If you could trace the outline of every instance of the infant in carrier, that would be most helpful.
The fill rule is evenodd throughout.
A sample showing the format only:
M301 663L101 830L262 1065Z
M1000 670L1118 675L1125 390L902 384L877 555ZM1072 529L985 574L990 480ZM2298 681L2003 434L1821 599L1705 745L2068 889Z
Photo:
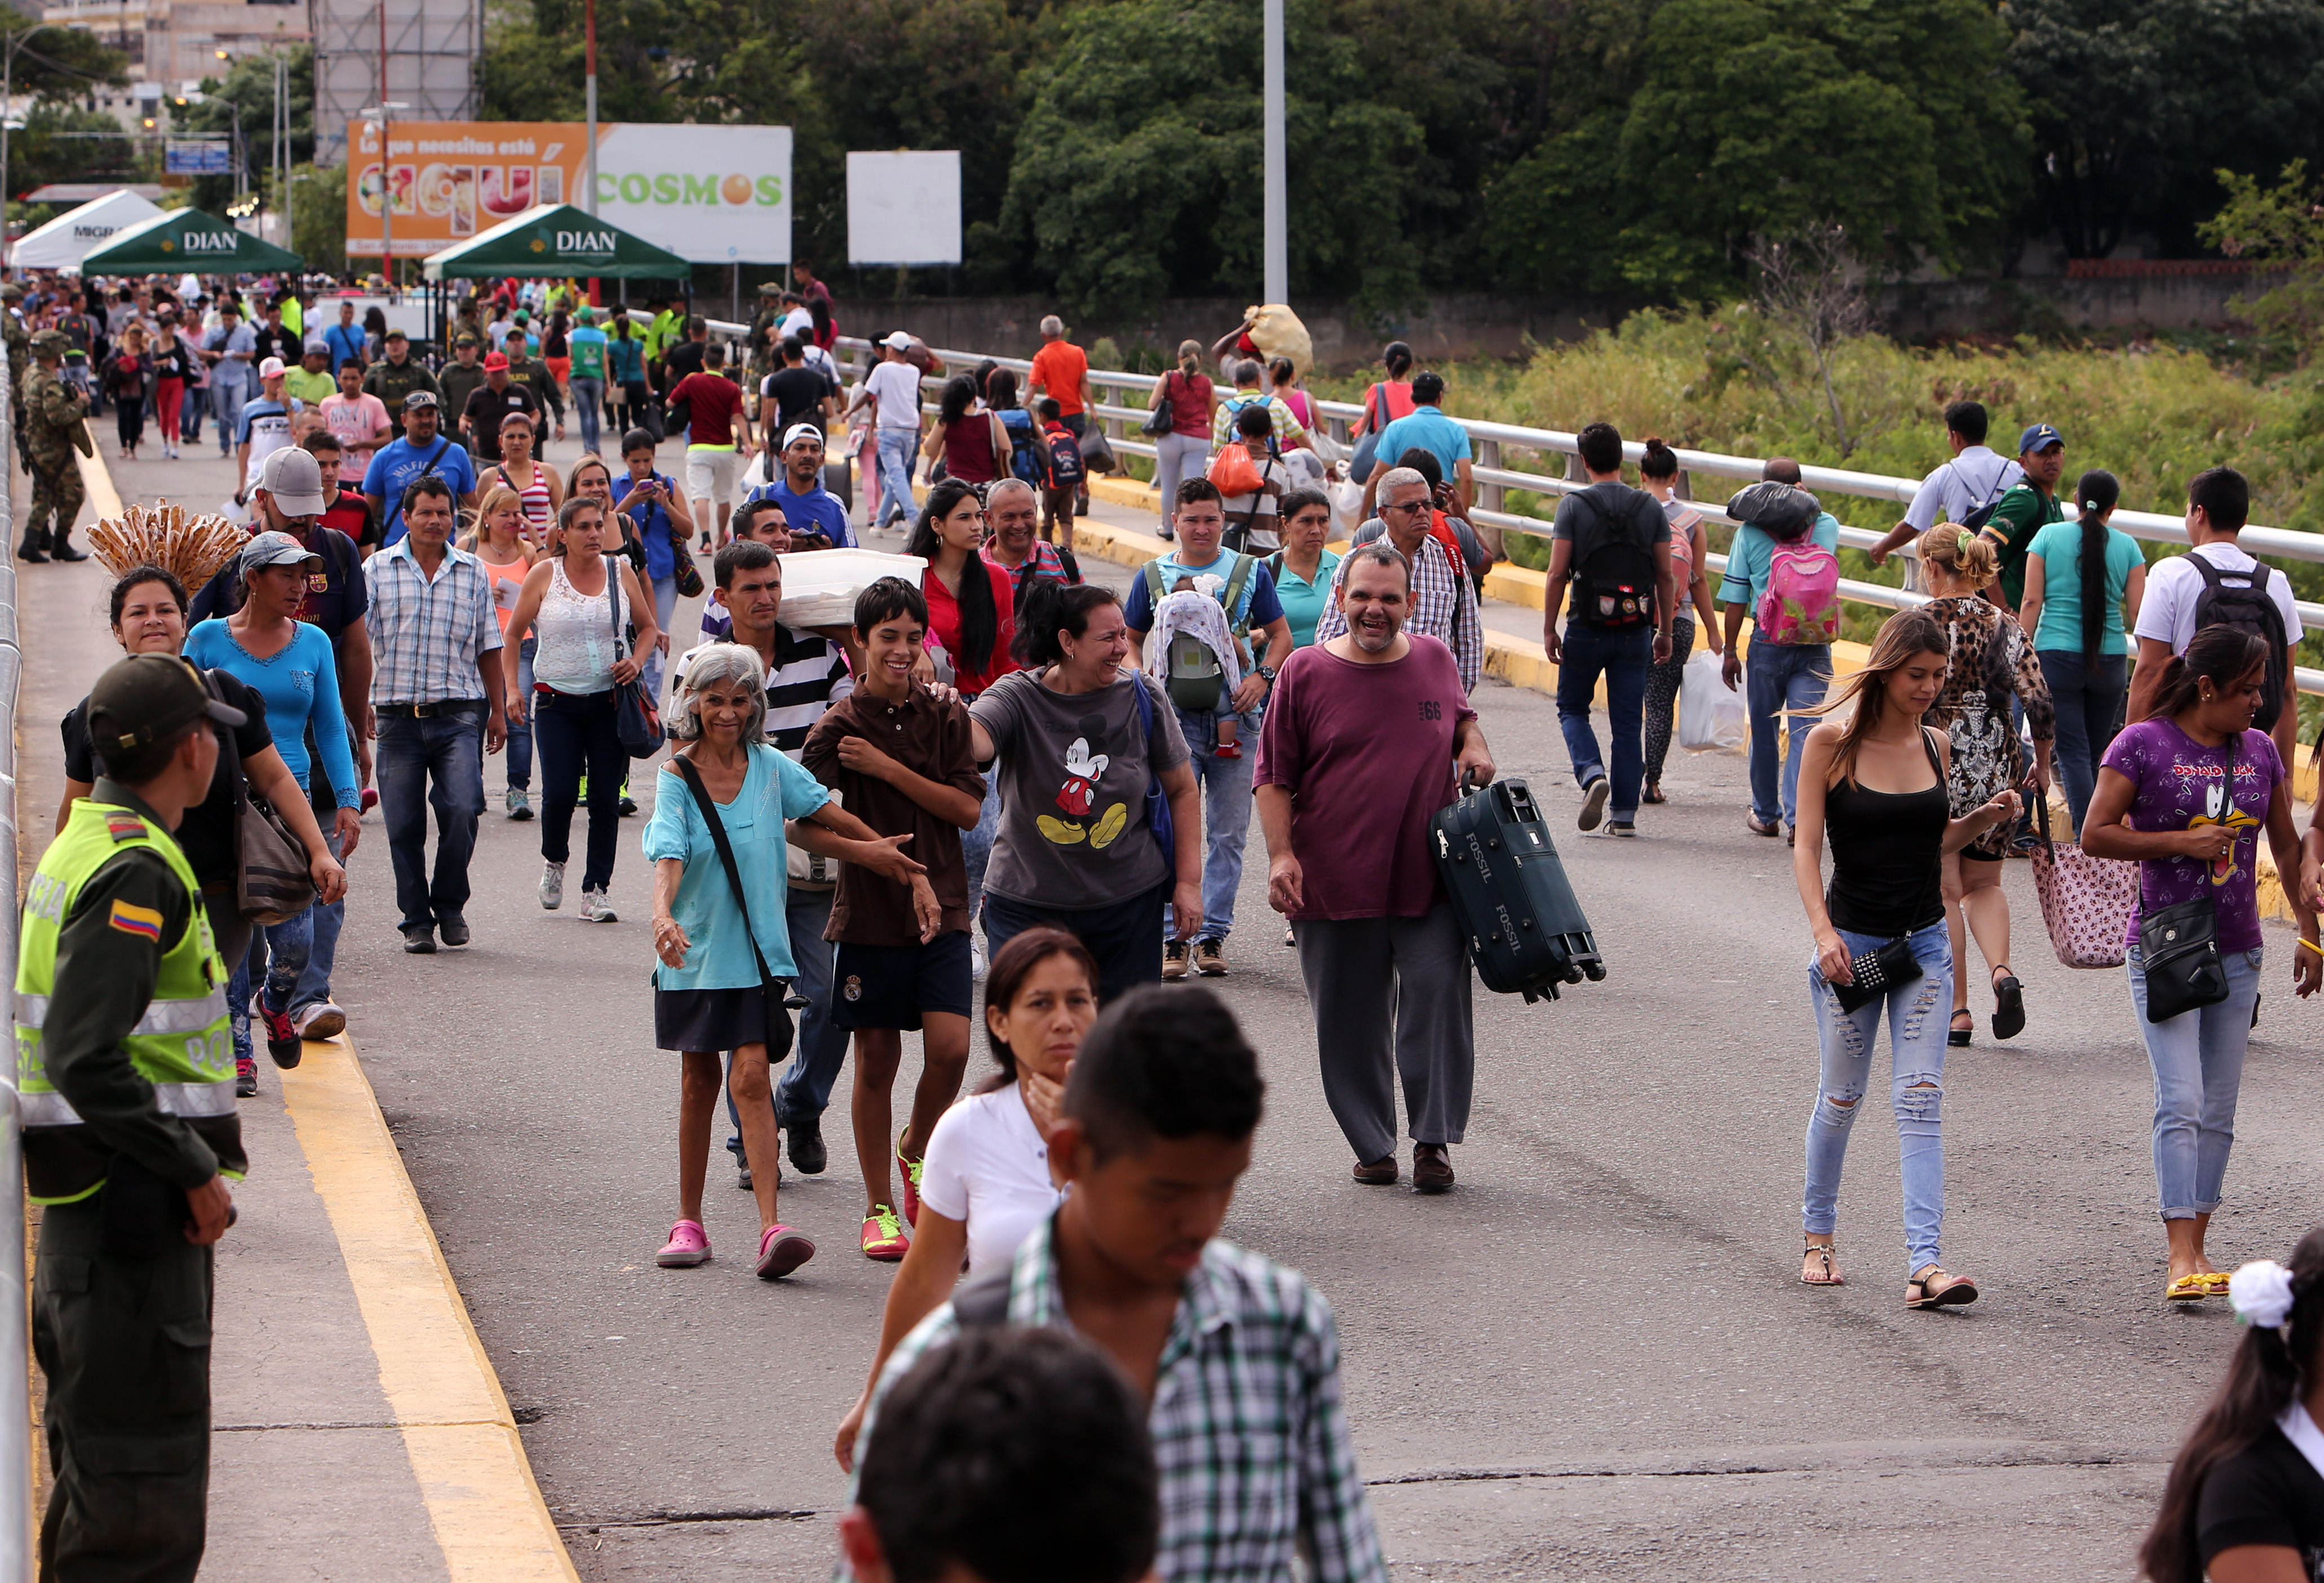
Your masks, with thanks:
M1177 706L1190 712L1213 714L1215 756L1230 759L1241 757L1238 738L1240 720L1231 698L1241 680L1241 652L1220 599L1227 580L1211 572L1180 577L1172 590L1156 604L1148 670Z

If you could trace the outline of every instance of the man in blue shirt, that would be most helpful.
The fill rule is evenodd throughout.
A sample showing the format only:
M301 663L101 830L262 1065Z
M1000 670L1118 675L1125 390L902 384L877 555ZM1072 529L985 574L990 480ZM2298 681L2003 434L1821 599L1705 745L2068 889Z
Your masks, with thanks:
M429 391L412 391L403 399L404 436L375 452L362 485L363 494L383 523L383 547L394 545L406 532L401 517L401 496L408 484L429 472L445 478L456 492L460 510L474 510L477 478L469 453L448 438L438 436L439 407L437 396Z
M281 358L269 356L259 366L263 394L243 404L234 432L238 467L236 503L247 505L252 476L273 452L291 445L292 414L304 410L304 403L286 395L286 370Z
M1415 411L1388 423L1381 431L1375 451L1377 458L1371 477L1366 480L1362 516L1375 515L1375 494L1378 482L1410 448L1425 449L1438 458L1442 477L1455 479L1462 516L1465 517L1472 505L1471 445L1465 430L1440 410L1445 386L1442 375L1425 370L1414 376L1411 387Z
M1204 919L1194 945L1194 968L1204 977L1226 975L1223 944L1231 930L1252 803L1252 761L1240 745L1258 741L1264 702L1294 644L1287 619L1264 562L1221 548L1226 521L1220 491L1208 479L1194 477L1181 483L1174 505L1174 550L1148 565L1132 583L1123 609L1130 637L1141 653L1156 622L1156 605L1187 579L1222 602L1230 627L1252 634L1251 656L1242 662L1240 682L1217 709L1195 711L1174 705L1190 756L1189 765L1204 788L1206 851L1203 884ZM1177 937L1170 908L1165 907L1163 977L1180 981L1188 972L1187 944ZM1237 722L1234 741L1220 742L1219 725L1223 718ZM1235 590L1237 565L1247 559L1253 561ZM1258 657L1258 636L1266 638L1263 658Z
M1749 769L1752 805L1746 826L1757 835L1789 834L1796 821L1797 786L1806 736L1817 721L1800 712L1822 702L1832 672L1830 645L1751 643L1747 665L1737 644L1747 611L1755 615L1767 585L1775 542L1764 530L1748 522L1738 528L1716 599L1724 608L1724 680L1730 691L1748 670L1747 695L1750 717ZM1836 556L1839 547L1839 524L1829 513L1820 513L1807 537ZM1763 479L1797 486L1802 476L1797 462L1778 457L1764 464ZM1777 716L1790 710L1787 754Z
M780 453L781 476L771 484L754 488L745 499L745 505L770 499L781 505L793 539L805 535L822 534L832 549L854 546L845 505L822 486L825 449L823 432L813 422L795 423L784 433ZM798 548L813 549L811 543Z
M322 338L330 353L329 367L335 371L351 359L360 365L367 365L365 335L355 320L355 305L352 300L341 299L337 322L326 329Z

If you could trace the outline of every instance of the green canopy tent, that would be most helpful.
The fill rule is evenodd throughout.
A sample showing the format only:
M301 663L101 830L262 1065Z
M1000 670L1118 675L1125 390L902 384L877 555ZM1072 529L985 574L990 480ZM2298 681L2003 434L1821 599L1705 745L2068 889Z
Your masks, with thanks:
M183 208L167 211L119 230L105 245L85 256L79 266L83 275L120 275L171 272L229 274L303 269L301 256L243 231L230 222L198 210Z
M688 261L621 229L572 205L539 206L426 258L423 268L427 281L506 276L688 280L693 268Z

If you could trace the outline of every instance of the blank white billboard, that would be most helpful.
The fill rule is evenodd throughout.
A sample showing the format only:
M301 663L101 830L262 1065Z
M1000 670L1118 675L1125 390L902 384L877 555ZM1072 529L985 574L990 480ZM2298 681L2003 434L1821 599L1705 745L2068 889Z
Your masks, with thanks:
M849 263L858 265L958 264L962 260L960 162L957 150L848 153L847 158Z

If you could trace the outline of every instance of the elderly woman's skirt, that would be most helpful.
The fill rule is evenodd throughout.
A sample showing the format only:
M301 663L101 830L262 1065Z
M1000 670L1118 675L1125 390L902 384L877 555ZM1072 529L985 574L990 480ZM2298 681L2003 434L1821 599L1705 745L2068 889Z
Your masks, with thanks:
M764 990L757 985L742 988L655 989L655 1026L657 1048L678 1051L724 1051L746 1044L770 1041ZM790 1043L790 1020L787 1011L778 1011L779 1047L769 1049L770 1060L787 1056Z

